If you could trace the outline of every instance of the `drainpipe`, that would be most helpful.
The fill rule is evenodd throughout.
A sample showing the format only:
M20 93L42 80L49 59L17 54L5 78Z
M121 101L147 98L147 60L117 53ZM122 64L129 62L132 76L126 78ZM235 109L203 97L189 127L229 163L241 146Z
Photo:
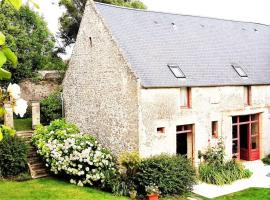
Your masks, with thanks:
M64 105L63 92L61 92L60 95L61 100L62 112L62 118L64 118Z

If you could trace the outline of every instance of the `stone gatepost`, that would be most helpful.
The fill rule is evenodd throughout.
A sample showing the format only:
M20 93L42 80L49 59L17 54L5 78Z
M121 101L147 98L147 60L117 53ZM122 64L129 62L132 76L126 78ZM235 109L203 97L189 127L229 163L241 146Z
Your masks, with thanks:
M14 128L13 112L12 106L9 104L5 104L4 106L5 110L4 119L4 123L5 125L10 127L13 128Z
M40 103L35 101L33 101L32 104L32 127L33 129L38 125L40 124Z

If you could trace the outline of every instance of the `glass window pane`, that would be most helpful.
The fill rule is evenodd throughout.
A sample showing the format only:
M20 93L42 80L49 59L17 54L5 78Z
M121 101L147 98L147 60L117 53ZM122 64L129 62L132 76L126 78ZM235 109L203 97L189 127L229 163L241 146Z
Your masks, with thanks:
M237 126L233 126L232 135L232 137L233 139L238 138L237 131Z
M245 116L240 116L239 119L240 122L248 122L249 120L249 115L243 115Z
M258 120L258 114L255 114L251 115L251 120L254 121Z
M257 149L258 147L258 136L254 136L252 137L251 138L251 145L252 149Z
M233 65L233 67L238 74L239 76L243 77L247 77L247 75L245 71L244 71L242 67Z
M186 76L185 75L179 67L179 66L168 65L168 67L169 67L171 71L174 75L176 78L185 78Z
M251 126L251 135L258 135L258 123L252 123Z
M233 154L238 153L238 141L236 140L234 140L232 144L232 152Z
M232 118L232 123L237 123L237 117L235 116L233 117Z

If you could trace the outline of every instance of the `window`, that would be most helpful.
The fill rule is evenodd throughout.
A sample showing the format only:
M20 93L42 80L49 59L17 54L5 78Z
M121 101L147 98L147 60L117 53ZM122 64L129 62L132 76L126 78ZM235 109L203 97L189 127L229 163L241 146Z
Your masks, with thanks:
M184 87L180 89L180 106L183 108L191 108L191 88L188 87Z
M157 129L157 133L160 134L164 134L165 132L165 127L158 127Z
M244 70L242 69L243 68L237 65L232 65L232 66L236 72L237 72L240 77L248 77L248 76Z
M169 68L173 74L176 78L186 78L185 74L183 72L179 67L178 65L168 65Z
M252 98L251 93L251 86L245 86L244 89L244 97L245 105L251 105L251 96Z
M212 121L212 138L218 138L218 121Z

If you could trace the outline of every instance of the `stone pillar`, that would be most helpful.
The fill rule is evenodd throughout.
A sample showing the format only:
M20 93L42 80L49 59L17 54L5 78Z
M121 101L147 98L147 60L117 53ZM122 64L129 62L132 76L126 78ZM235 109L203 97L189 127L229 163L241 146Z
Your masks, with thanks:
M33 102L32 103L32 127L33 129L38 125L40 124L40 103L35 101Z
M13 112L12 106L9 104L5 104L4 106L5 110L4 119L4 123L5 125L10 127L13 128L14 128Z

